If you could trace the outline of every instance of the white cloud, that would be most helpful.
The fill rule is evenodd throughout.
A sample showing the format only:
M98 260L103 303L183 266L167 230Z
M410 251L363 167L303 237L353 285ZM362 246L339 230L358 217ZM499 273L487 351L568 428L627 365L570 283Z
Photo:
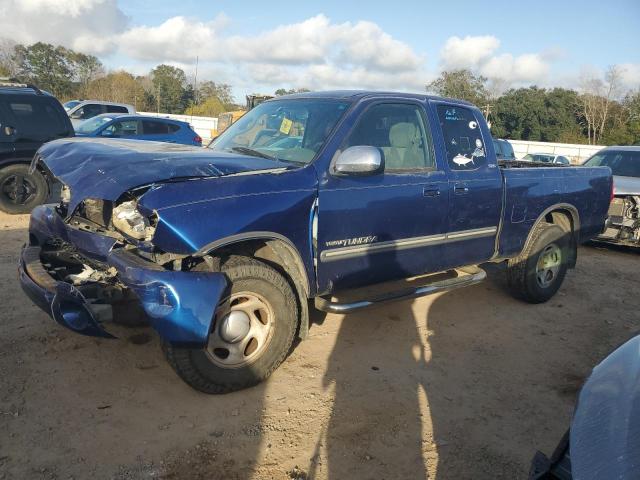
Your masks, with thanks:
M501 42L494 36L488 35L486 36L467 36L463 38L455 36L449 38L440 52L443 69L470 69L491 79L504 81L509 84L521 84L545 82L549 71L549 63L560 57L561 52L552 50L541 53L530 53L517 56L507 53L497 54Z
M207 60L215 60L220 59L225 55L216 31L226 22L226 16L220 16L210 22L204 22L179 16L170 18L158 26L153 27L147 26L133 27L116 38L121 53L137 60L186 62L193 61L197 57Z
M640 89L640 64L625 63L620 65L621 81L623 88L628 89Z
M490 34L485 36L467 36L463 38L455 36L449 38L442 49L441 54L442 62L445 69L454 69L473 68L477 67L488 59L500 46L500 41L495 37Z
M40 41L63 45L83 52L102 55L114 51L117 45L113 35L125 30L129 21L128 17L121 11L116 0L1 0L0 5L0 35L19 43L30 44Z

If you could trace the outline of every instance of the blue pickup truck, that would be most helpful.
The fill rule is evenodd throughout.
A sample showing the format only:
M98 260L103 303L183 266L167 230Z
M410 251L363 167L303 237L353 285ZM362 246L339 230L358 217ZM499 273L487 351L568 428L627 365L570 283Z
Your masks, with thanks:
M108 321L125 322L143 315L160 335L168 361L183 380L202 392L221 393L244 388L264 380L283 361L295 340L307 336L310 307L329 312L346 313L392 300L412 298L480 282L486 275L477 265L486 262L507 262L508 285L516 296L531 303L545 302L557 292L567 271L576 264L577 245L599 234L603 229L612 192L611 170L605 167L581 168L514 162L498 163L489 130L478 108L458 100L411 94L339 91L288 96L264 102L237 121L206 149L147 142L74 138L47 143L35 156L31 166L63 184L61 204L37 207L30 218L29 241L22 253L18 276L29 297L62 325L82 334L111 337Z

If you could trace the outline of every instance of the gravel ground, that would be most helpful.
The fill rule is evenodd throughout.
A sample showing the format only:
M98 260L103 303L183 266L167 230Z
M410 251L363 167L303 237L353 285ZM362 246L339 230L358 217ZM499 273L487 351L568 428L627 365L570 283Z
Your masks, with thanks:
M314 314L310 338L299 345L268 382L249 390L222 396L207 396L194 391L181 382L165 362L153 330L118 328L119 341L81 337L62 328L31 304L16 282L16 263L27 234L28 217L0 215L0 288L2 309L0 327L0 479L148 479L246 479L467 479L526 478L529 462L537 448L549 454L569 424L577 391L593 366L617 345L634 335L640 326L640 255L627 250L581 247L577 269L570 272L560 293L545 305L528 305L512 299L505 291L501 268L491 267L488 281L466 289L395 304L349 316Z

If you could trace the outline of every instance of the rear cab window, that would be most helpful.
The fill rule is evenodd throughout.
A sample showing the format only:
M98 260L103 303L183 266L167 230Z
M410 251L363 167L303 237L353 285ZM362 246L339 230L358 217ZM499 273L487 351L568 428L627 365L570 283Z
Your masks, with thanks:
M437 115L444 138L448 165L453 170L473 170L487 165L487 159L485 146L478 120L471 109L457 105L439 104L437 108Z

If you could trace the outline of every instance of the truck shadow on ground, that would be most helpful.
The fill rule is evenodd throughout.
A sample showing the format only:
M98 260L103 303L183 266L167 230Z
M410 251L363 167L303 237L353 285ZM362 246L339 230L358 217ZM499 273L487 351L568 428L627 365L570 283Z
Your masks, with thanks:
M315 454L325 453L327 463L323 469L313 462L309 468L310 478L392 478L415 479L436 478L440 479L481 478L526 478L531 457L537 448L558 438L569 423L549 425L549 419L558 417L557 407L559 394L568 421L576 388L561 392L567 386L561 381L557 389L544 387L550 383L553 363L562 351L556 341L524 341L527 335L542 335L534 318L522 318L536 307L511 298L507 292L503 266L487 265L488 280L479 285L413 301L401 301L346 316L343 320L327 367L325 386L334 388L335 398L330 419ZM323 322L325 314L314 311L312 321ZM549 396L555 412L539 401ZM531 395L531 383L540 395Z

